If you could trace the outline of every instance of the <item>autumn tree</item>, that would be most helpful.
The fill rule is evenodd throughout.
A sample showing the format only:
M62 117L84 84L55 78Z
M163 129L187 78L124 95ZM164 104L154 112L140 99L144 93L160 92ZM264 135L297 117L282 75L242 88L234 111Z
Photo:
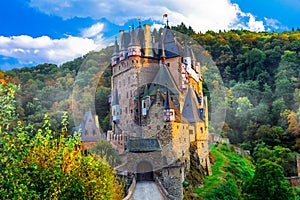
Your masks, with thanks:
M49 117L46 114L42 127L36 132L28 125L24 125L19 121L16 127L11 127L11 121L17 120L15 113L14 100L15 87L10 85L6 86L0 85L0 103L1 109L0 116L0 166L1 170L0 179L0 199L115 199L117 200L122 198L122 190L116 179L114 172L109 166L97 160L92 155L84 156L79 148L81 142L78 136L68 137L64 134L57 134L52 130ZM67 133L67 120L65 114L62 120L62 128L61 133Z

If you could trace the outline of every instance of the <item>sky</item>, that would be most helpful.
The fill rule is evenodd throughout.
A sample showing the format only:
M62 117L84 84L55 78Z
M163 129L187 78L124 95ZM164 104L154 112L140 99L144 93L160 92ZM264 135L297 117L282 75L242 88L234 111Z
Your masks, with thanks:
M253 31L276 31L280 32L300 27L300 0L191 0L187 1L177 0L142 0L138 1L120 0L38 0L1 0L0 5L0 70L8 70L14 68L29 67L45 63L53 63L59 65L72 60L94 50L108 45L120 29L128 30L131 25L138 25L137 18L140 18L142 23L149 23L153 27L161 27L165 22L161 16L167 12L170 26L176 25L182 22L191 27L197 32L214 31L236 29L245 29Z

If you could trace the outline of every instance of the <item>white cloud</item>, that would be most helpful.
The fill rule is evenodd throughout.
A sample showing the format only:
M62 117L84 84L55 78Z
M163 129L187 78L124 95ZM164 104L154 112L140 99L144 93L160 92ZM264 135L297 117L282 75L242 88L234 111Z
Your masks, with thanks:
M69 36L65 38L59 39L52 39L47 36L45 36L34 38L24 35L19 36L6 37L0 36L0 55L17 59L21 62L26 64L33 63L40 63L47 62L51 63L60 64L73 59L77 57L85 54L92 50L96 49L97 45L95 44L94 40L86 38L75 37Z
M170 21L170 25L175 25L183 22L197 31L216 30L226 30L242 26L247 29L254 30L263 30L263 25L262 21L257 21L253 15L249 13L245 13L240 9L238 5L233 3L229 0L191 0L187 1L177 0L168 1L154 0L135 1L121 0L107 1L87 0L83 1L65 0L63 4L58 0L31 0L29 4L43 12L60 16L64 18L81 17L90 17L97 19L106 18L114 23L121 25L130 19L140 17L144 19L162 20L162 14L168 13ZM244 17L250 18L248 22L243 21ZM100 27L92 27L96 30L100 30Z
M253 15L248 13L249 19L248 23L247 23L249 30L258 32L261 31L265 31L265 27L264 26L263 21L256 21L254 16Z
M101 34L102 31L104 27L104 24L102 23L97 23L88 28L82 30L82 33L83 37L87 37L88 38L98 36L100 34Z
M282 25L280 21L276 19L270 18L266 18L265 16L264 20L266 24L267 27L269 27L268 29L272 28L273 29L277 29L288 30L288 27Z

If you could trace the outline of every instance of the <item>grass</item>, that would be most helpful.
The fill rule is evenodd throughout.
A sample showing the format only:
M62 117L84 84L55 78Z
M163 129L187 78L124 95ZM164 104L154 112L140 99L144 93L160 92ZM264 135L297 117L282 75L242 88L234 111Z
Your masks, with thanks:
M199 197L204 197L204 195L208 195L214 193L226 184L226 181L231 180L235 183L237 181L241 182L245 179L254 175L254 168L251 162L245 158L244 158L235 152L231 151L229 147L223 144L224 145L214 146L211 148L211 152L216 158L216 163L212 166L212 170L213 176L206 176L204 182L204 188L197 188L193 191L201 196ZM235 188L238 188L237 184Z
M228 165L229 161L229 160L225 155L218 151L216 147L213 147L213 149L211 149L211 153L215 156L217 161L216 161L215 165L212 166L212 176L206 176L204 182L204 187L202 188L196 188L194 192L199 194L202 193L206 193L213 190L213 189L217 187L220 182L223 181L227 174L223 169L223 167Z

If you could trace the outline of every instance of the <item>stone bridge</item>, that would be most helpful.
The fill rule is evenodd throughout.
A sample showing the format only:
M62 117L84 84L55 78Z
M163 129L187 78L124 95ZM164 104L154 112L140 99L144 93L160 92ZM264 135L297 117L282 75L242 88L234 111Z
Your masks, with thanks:
M177 200L177 198L176 198L171 195L169 195L165 188L162 185L158 178L155 179L155 181L136 181L136 178L134 178L131 185L128 190L128 195L122 200Z

